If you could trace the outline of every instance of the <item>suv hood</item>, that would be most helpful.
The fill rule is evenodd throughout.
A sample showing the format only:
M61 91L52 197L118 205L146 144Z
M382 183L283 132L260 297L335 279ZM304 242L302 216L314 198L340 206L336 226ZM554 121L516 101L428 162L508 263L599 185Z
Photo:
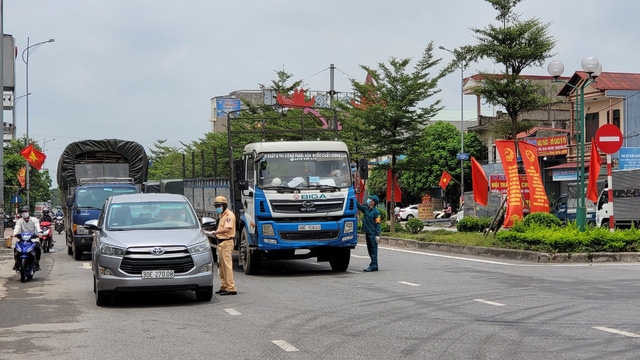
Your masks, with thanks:
M191 246L208 239L199 227L198 229L173 229L149 230L108 231L108 236L102 239L109 244L124 247L149 246L168 246L172 245L185 246Z

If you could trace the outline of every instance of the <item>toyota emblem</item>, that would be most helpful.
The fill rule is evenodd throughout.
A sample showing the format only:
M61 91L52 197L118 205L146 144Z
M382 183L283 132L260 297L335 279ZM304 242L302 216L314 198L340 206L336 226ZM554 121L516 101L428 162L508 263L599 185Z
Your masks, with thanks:
M159 247L154 247L150 252L154 255L161 255L165 253L165 250L163 248Z
M302 203L302 207L303 206L307 208L310 208L314 206L316 204L312 201L305 201Z

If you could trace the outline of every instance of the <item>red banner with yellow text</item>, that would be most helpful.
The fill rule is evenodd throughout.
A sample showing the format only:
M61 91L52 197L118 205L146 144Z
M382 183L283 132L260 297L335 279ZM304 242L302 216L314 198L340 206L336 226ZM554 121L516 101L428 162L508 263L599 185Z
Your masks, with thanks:
M502 140L497 140L495 143L497 151L499 154L503 167L507 182L507 208L503 227L510 228L514 223L514 221L519 220L523 218L523 207L521 191L518 173L517 159L514 141Z
M541 212L549 213L549 202L542 182L536 146L530 144L520 140L519 144L518 144L528 182L529 190L529 203L530 213Z

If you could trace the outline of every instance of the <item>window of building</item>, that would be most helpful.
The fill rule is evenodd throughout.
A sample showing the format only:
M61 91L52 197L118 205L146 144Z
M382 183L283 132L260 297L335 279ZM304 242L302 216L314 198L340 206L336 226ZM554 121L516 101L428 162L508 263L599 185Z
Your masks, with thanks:
M613 119L610 118L610 113L611 112L607 111L607 123L610 123L620 128L620 111L619 109L615 109L614 111L613 109Z
M590 142L595 136L597 129L598 131L599 125L599 113L590 113L585 115L585 142Z

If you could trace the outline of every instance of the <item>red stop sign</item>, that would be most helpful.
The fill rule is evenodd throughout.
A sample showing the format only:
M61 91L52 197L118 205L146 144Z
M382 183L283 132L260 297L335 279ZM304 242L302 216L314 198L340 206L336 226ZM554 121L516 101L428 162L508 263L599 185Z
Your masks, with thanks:
M623 136L619 128L612 124L605 124L600 127L596 132L595 141L598 148L602 151L607 154L611 154L615 153L621 149L623 141Z

